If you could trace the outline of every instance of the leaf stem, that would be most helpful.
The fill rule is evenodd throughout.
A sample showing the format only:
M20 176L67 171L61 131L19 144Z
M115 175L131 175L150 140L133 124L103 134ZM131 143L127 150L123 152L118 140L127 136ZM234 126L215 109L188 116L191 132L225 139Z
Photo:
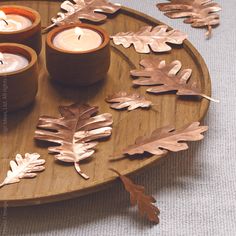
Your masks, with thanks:
M201 94L199 95L213 102L219 103L220 101L216 99L214 99L204 94Z
M42 34L43 34L47 33L50 29L56 26L56 23L54 23L50 25L42 30Z
M212 34L212 26L210 25L206 26L208 27L208 29L206 33L206 36L209 40L211 38Z
M74 165L76 170L81 176L82 177L87 180L87 179L91 178L89 176L82 172L80 168L79 163L75 162Z

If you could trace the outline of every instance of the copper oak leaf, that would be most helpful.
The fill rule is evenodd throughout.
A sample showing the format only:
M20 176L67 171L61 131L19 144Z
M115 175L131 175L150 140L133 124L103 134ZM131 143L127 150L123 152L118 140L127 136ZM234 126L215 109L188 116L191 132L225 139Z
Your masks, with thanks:
M221 10L221 9L220 5L216 3L211 0L172 0L168 3L161 3L157 4L158 9L166 13L164 14L170 18L181 18L186 17L188 18L184 20L184 24L185 23L191 24L192 27L199 28L207 27L208 30L206 34L207 37L210 37L212 33L212 26L217 26L220 22L219 15L214 12L217 12Z
M45 32L46 32L51 28L57 25L57 26L80 22L80 19L85 19L93 22L97 22L104 21L107 17L104 13L108 14L112 14L116 12L121 8L120 4L113 4L106 0L70 0L72 1L65 0L61 5L61 9L65 11L63 12L59 12L56 17L53 17L52 20L53 24L47 27L44 31Z
M44 159L39 159L40 155L36 153L31 153L33 154L26 153L24 158L19 154L17 154L15 160L10 161L10 168L12 169L7 172L7 176L4 181L0 184L0 188L6 185L20 182L20 179L27 178L33 178L37 176L36 172L40 172L44 170L46 168L42 165L46 162L45 161Z
M116 93L107 97L106 100L109 103L113 103L110 107L114 109L120 109L127 108L129 112L139 107L143 108L147 108L151 106L152 104L152 102L145 99L145 97L135 93L131 94L127 94L126 92L119 92L117 93Z
M160 25L153 28L152 26L145 26L141 28L138 32L121 32L111 37L113 40L114 44L118 45L122 45L126 48L130 47L133 44L136 51L140 53L150 53L150 48L155 52L162 52L171 51L171 47L166 43L177 44L182 44L185 39L188 38L186 34L178 30L169 30L168 32L168 26L164 25Z
M56 118L47 116L41 116L38 123L37 128L38 128L35 132L35 139L40 140L46 141L58 144L58 146L52 146L48 148L50 153L55 153L55 158L63 162L70 162L74 163L75 169L83 178L87 179L89 178L86 174L82 172L79 165L80 161L85 159L93 155L94 151L94 147L99 143L94 140L96 140L110 136L112 128L110 127L113 122L111 114L107 113L99 115L93 116L98 112L98 108L93 106L85 105L73 104L69 106L60 106L59 109L61 116L60 118Z
M155 223L159 223L159 219L158 216L160 212L158 208L152 204L156 202L156 201L153 196L147 195L145 193L145 189L143 186L134 184L129 178L125 176L120 174L118 171L111 168L110 170L114 172L118 175L124 186L126 191L129 192L130 196L130 201L132 206L138 205L138 209L140 214L143 216L147 216L147 217L150 221Z
M182 66L181 62L177 60L174 61L169 64L166 64L165 60L161 60L157 58L150 57L145 59L141 60L140 65L144 67L144 69L137 69L131 71L131 75L135 77L143 77L135 80L133 82L134 85L145 86L152 86L145 91L151 93L159 94L165 92L176 91L176 94L180 96L199 96L215 102L220 102L217 100L215 100L206 95L201 93L199 89L196 87L196 83L190 84L188 82L189 78L191 77L192 71L191 69L185 69L179 72Z
M180 129L175 130L174 128L170 126L158 129L153 132L150 137L141 137L137 138L135 144L130 146L123 150L123 157L128 155L130 156L138 154L142 154L145 152L155 155L164 155L168 151L176 152L188 149L188 145L187 145L186 141L197 141L202 139L205 137L201 134L209 129L207 126L200 126L200 122L195 122Z

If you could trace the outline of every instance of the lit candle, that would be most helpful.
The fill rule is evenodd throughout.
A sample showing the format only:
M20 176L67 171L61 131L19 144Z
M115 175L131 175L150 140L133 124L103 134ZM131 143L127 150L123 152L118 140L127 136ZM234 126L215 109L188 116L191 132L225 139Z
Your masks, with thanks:
M97 26L81 23L75 23L57 27L48 33L46 41L46 66L51 78L63 84L72 85L85 86L96 83L100 80L105 79L110 65L110 39L108 33L103 29Z
M0 74L2 73L6 73L15 72L24 68L29 65L29 61L23 56L17 54L7 53L1 53L0 51Z
M0 31L3 32L12 32L22 30L30 27L31 25L32 27L32 21L28 18L22 15L14 14L7 14L7 15L2 11L0 11Z
M37 92L38 86L38 66L37 55L35 51L31 48L27 46L21 44L9 43L0 43L0 90L3 96L0 96L0 111L7 111L9 112L18 110L30 104L34 101Z
M59 33L54 37L53 42L54 46L61 49L68 51L80 52L87 51L94 49L99 47L103 42L102 36L97 32L91 29L85 28L75 27L73 28L67 29Z

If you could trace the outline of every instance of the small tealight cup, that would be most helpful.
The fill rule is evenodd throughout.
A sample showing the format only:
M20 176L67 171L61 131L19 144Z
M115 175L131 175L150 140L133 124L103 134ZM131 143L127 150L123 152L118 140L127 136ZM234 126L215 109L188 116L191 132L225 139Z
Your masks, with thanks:
M34 50L24 45L19 44L7 43L0 43L0 106L0 110L3 111L10 112L18 110L27 106L33 102L37 93L38 87L38 70L37 55Z
M21 6L11 5L4 5L0 7L0 43L16 43L23 44L30 47L34 49L39 56L42 46L41 23L41 18L38 12L30 8Z
M48 71L52 78L52 79L64 84L69 85L87 86L95 83L105 78L110 66L110 41L109 36L106 31L99 27L92 25L78 23L80 24L74 24L58 27L54 29L47 35L46 46L46 63Z

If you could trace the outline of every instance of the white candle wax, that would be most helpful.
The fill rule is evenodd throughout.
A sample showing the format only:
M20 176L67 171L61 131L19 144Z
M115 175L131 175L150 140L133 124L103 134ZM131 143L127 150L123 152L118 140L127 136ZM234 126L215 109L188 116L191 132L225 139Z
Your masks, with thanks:
M84 28L75 27L75 28L68 29L61 32L57 34L53 40L53 43L55 47L65 50L70 51L79 52L91 50L97 48L101 45L103 41L102 37L99 33L95 31L90 29Z
M28 18L24 16L15 14L7 14L7 15L2 11L0 11L0 32L12 32L22 30L27 28L31 26L32 26L32 21Z
M15 54L9 53L0 53L0 74L3 73L8 73L17 71L22 69L29 65L29 63L28 59L23 56Z

